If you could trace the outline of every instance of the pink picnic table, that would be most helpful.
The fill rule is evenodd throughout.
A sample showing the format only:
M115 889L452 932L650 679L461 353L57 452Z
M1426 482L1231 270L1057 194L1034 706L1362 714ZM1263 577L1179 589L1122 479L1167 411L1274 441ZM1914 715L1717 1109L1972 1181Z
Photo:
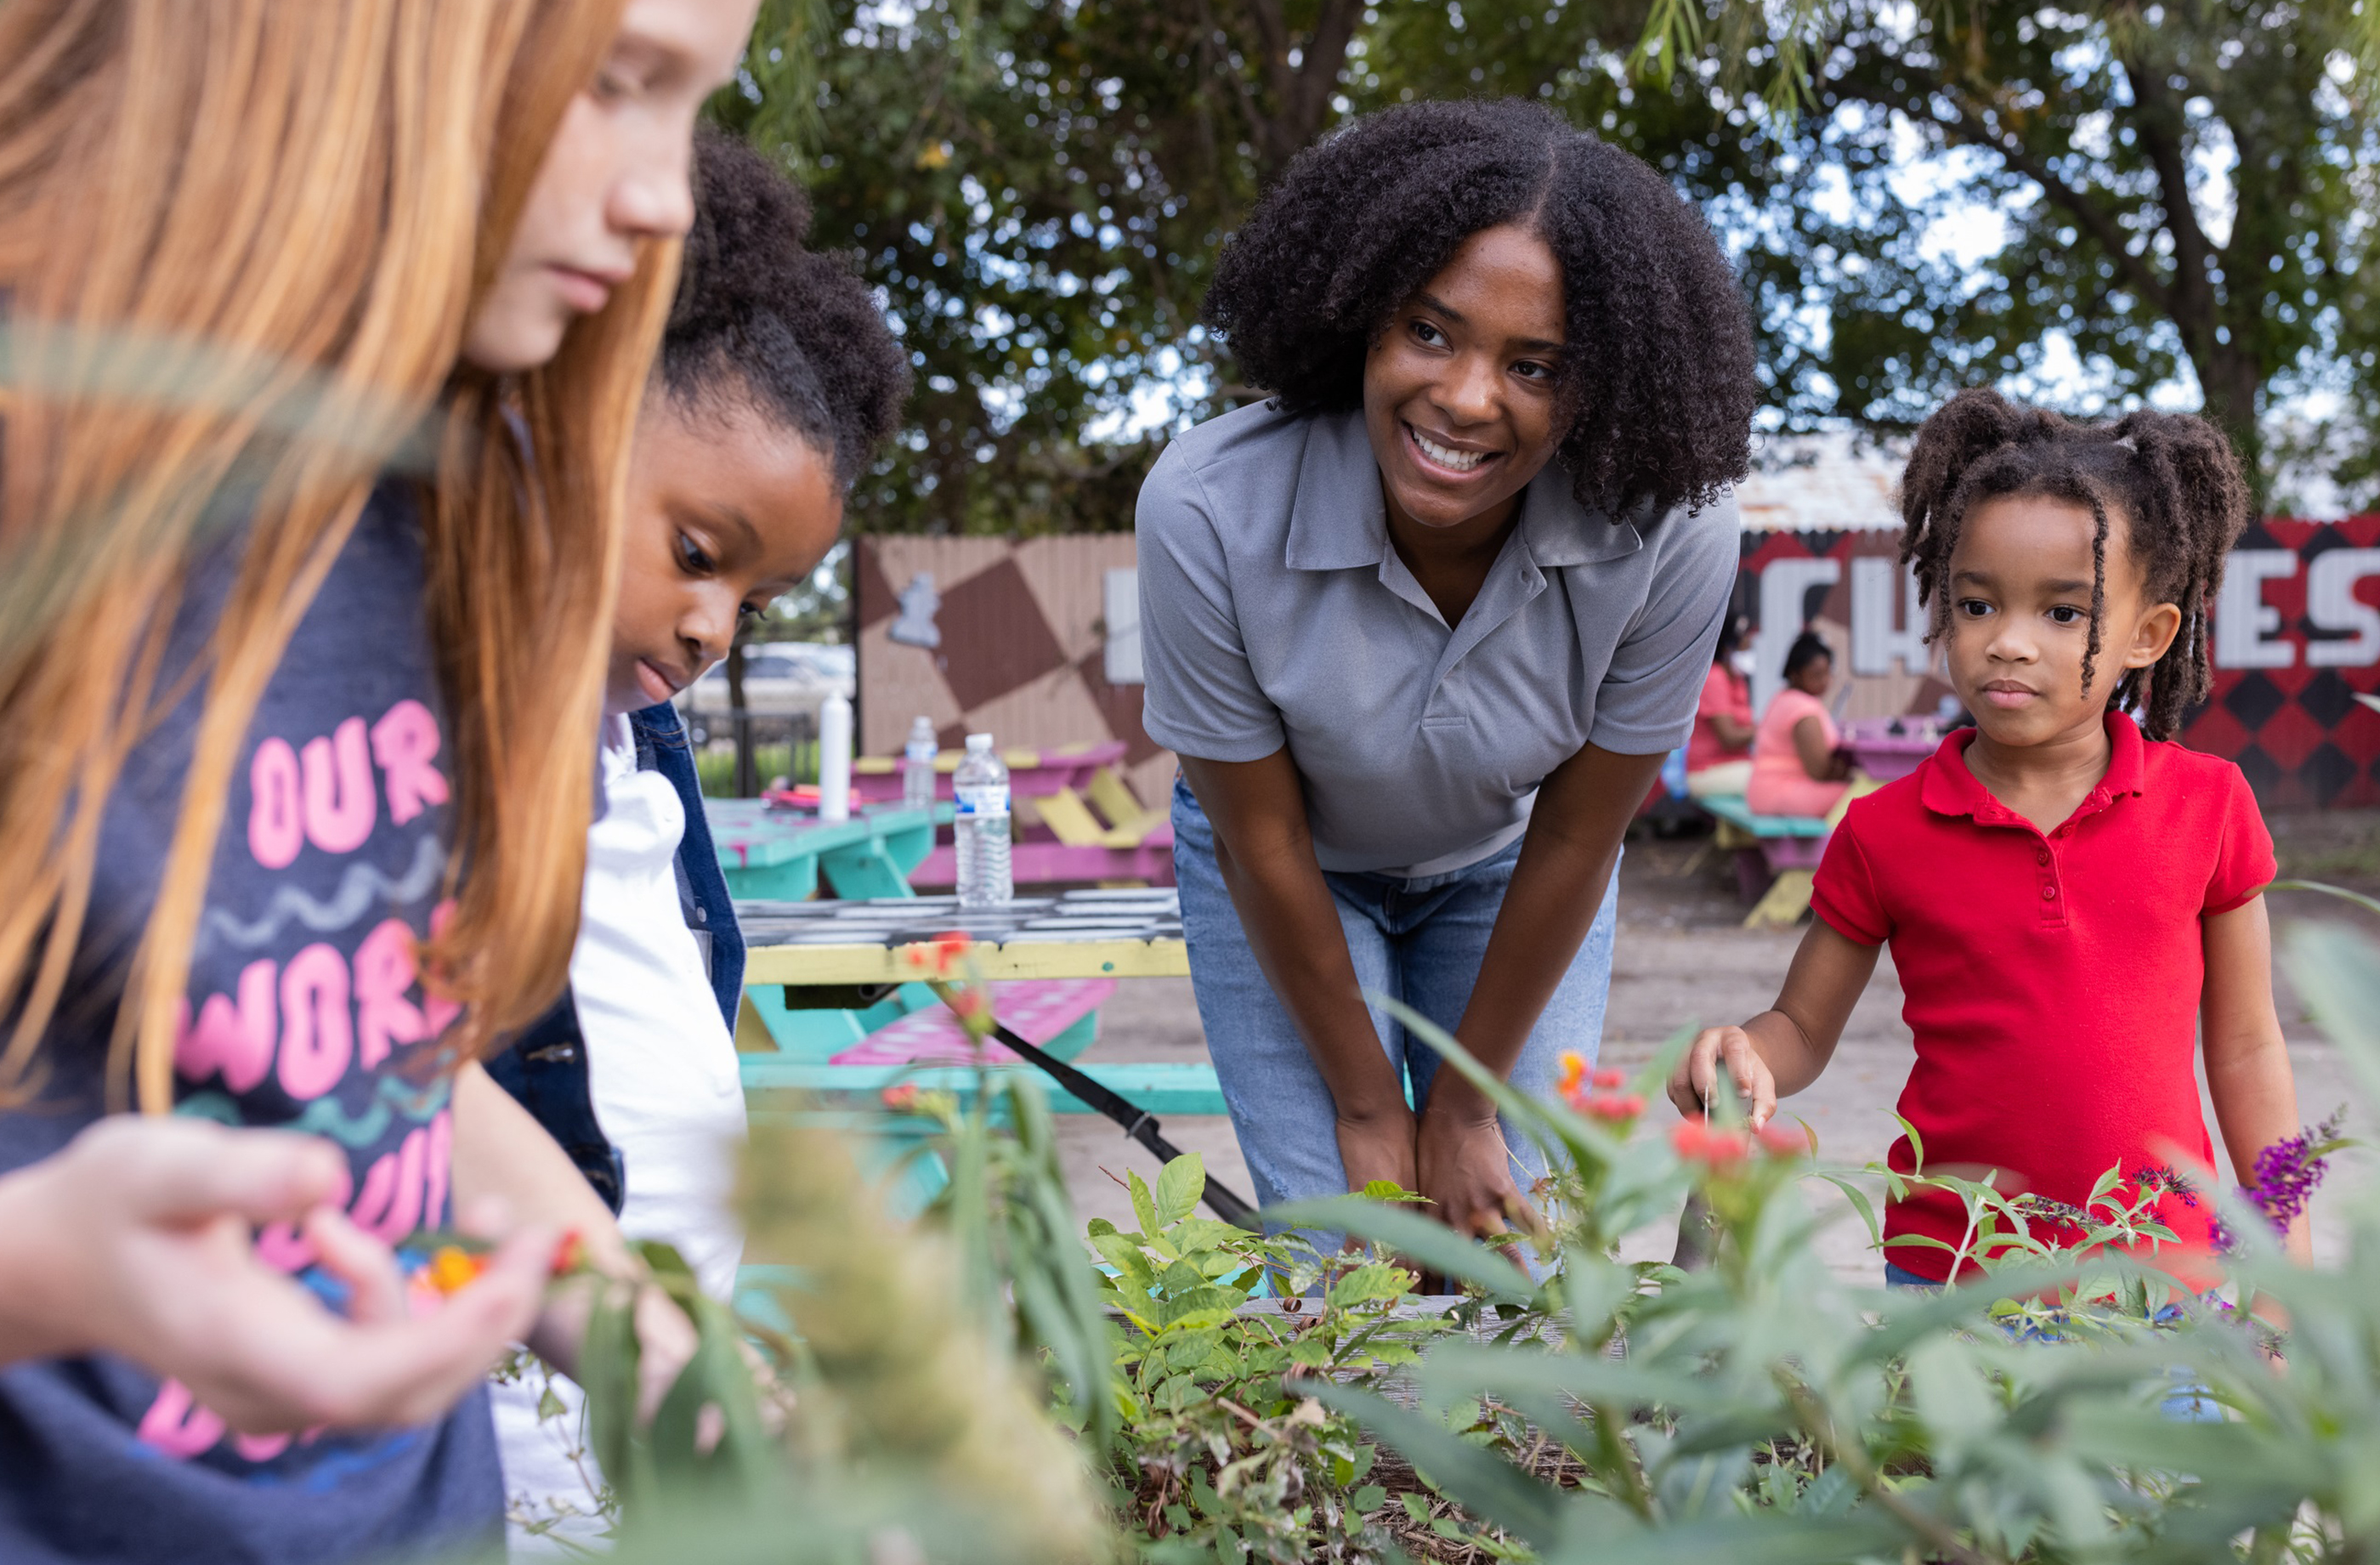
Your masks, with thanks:
M1858 767L1880 782L1889 782L1913 771L1920 763L1938 748L1945 732L1937 719L1914 715L1851 719L1840 724L1841 745L1851 752Z
M1140 881L1160 886L1173 883L1171 822L1144 808L1132 819L1098 822L1084 800L1118 812L1115 771L1126 755L1124 742L1111 740L1050 746L1017 746L1001 752L1010 770L1012 797L1035 802L1039 820L1024 828L1014 843L1011 872L1016 884ZM865 756L854 761L852 785L855 803L898 802L905 793L900 758ZM909 874L909 883L923 890L955 885L954 848L943 840ZM961 752L944 750L936 758L937 799L953 799L953 778Z
M1099 769L1121 764L1127 746L1120 740L1042 747L1022 746L1004 749L1000 753L1010 769L1012 795L1020 799L1053 796L1062 787L1083 793ZM851 783L854 803L901 803L905 795L901 758L892 757L856 757ZM944 749L936 759L937 799L954 802L953 777L962 752Z

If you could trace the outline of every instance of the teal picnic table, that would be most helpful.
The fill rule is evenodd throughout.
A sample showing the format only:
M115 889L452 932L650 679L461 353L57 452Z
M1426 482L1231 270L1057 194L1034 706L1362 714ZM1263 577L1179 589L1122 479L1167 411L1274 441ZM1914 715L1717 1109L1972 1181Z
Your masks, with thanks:
M737 902L737 919L747 940L746 1000L774 1042L739 1036L741 1076L748 1109L757 1122L826 1123L857 1137L868 1167L897 1171L892 1199L895 1210L914 1213L940 1189L945 1176L939 1160L907 1155L932 1136L931 1122L882 1110L881 1093L900 1082L970 1098L988 1076L1020 1076L1041 1085L1057 1113L1094 1113L1092 1106L1048 1080L1032 1065L1012 1060L982 1066L933 1063L836 1063L826 1055L920 1005L941 1004L918 977L930 967L936 937L956 928L973 941L964 971L948 974L984 982L1186 977L1187 955L1173 887L1086 891L1019 898L999 908L964 911L947 895L859 901ZM1221 1114L1227 1110L1210 1062L1100 1063L1076 1067L1150 1116ZM1094 1036L1087 1025L1045 1045L1058 1058L1068 1059ZM875 1001L873 1010L833 1012L823 1005ZM838 1037L836 1023L856 1030Z
M747 1098L758 1101L781 1094L833 1096L868 1100L896 1080L970 1091L978 1077L973 1067L833 1064L780 1030L790 1018L819 1013L804 1003L828 992L858 997L926 989L917 977L938 933L957 928L971 936L968 974L977 980L1186 977L1187 955L1173 887L1071 892L1052 897L1025 897L998 909L961 910L948 896L849 903L737 903L747 946L745 989L780 1038L778 1049L744 1052L740 1062ZM1092 1077L1154 1113L1218 1114L1226 1110L1210 1063L1104 1063L1083 1067ZM1089 1107L1062 1090L1051 1091L1051 1107L1061 1112L1087 1112ZM1039 1078L1030 1065L1002 1064L995 1069Z
M819 894L822 881L834 897L845 899L906 898L913 894L907 877L933 850L936 825L952 820L953 806L942 802L924 810L886 805L856 808L847 820L829 822L755 800L708 799L704 809L730 892L735 898L798 902Z

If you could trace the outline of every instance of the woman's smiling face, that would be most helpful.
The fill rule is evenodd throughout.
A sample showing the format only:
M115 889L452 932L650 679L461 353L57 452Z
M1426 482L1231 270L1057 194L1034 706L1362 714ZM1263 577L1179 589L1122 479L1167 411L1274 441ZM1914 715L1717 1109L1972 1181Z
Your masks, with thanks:
M1565 345L1563 282L1559 261L1544 240L1527 228L1507 224L1472 235L1442 270L1400 307L1366 357L1363 388L1366 428L1391 511L1426 528L1452 528L1479 519L1500 527L1520 492L1553 455L1563 431L1558 425L1557 376Z

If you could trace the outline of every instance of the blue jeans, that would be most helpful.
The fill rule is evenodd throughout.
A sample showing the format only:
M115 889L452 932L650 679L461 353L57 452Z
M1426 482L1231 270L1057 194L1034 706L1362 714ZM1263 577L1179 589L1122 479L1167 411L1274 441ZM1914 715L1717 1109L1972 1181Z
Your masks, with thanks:
M1177 781L1172 802L1175 866L1196 999L1213 1064L1261 1206L1342 1194L1347 1183L1337 1142L1334 1100L1293 1022L1259 968L1217 867L1212 827L1188 787ZM1445 874L1414 880L1366 872L1325 872L1361 989L1397 999L1451 1034L1465 1009L1520 850L1518 841L1488 859ZM1531 1033L1508 1079L1536 1097L1553 1095L1560 1053L1572 1049L1592 1062L1599 1049L1610 975L1617 906L1616 871L1591 929ZM1373 1024L1415 1108L1425 1106L1441 1060L1375 1005ZM1515 1185L1525 1194L1545 1171L1543 1154L1505 1123Z

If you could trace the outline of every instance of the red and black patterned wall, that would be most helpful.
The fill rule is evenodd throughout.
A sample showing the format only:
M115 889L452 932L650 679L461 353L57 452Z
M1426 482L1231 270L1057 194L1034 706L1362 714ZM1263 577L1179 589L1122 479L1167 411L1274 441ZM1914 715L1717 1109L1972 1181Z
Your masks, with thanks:
M2327 523L2271 518L2250 529L2233 554L2215 615L2215 686L2212 699L2187 722L2182 743L2237 761L2268 810L2380 806L2380 713L2355 698L2380 695L2380 515ZM1908 585L1891 563L1898 536L1885 531L1747 532L1739 601L1756 626L1770 618L1787 622L1787 635L1758 643L1765 673L1772 672L1791 635L1807 623L1836 645L1838 668L1851 682L1846 715L1931 711L1948 690L1919 647Z

